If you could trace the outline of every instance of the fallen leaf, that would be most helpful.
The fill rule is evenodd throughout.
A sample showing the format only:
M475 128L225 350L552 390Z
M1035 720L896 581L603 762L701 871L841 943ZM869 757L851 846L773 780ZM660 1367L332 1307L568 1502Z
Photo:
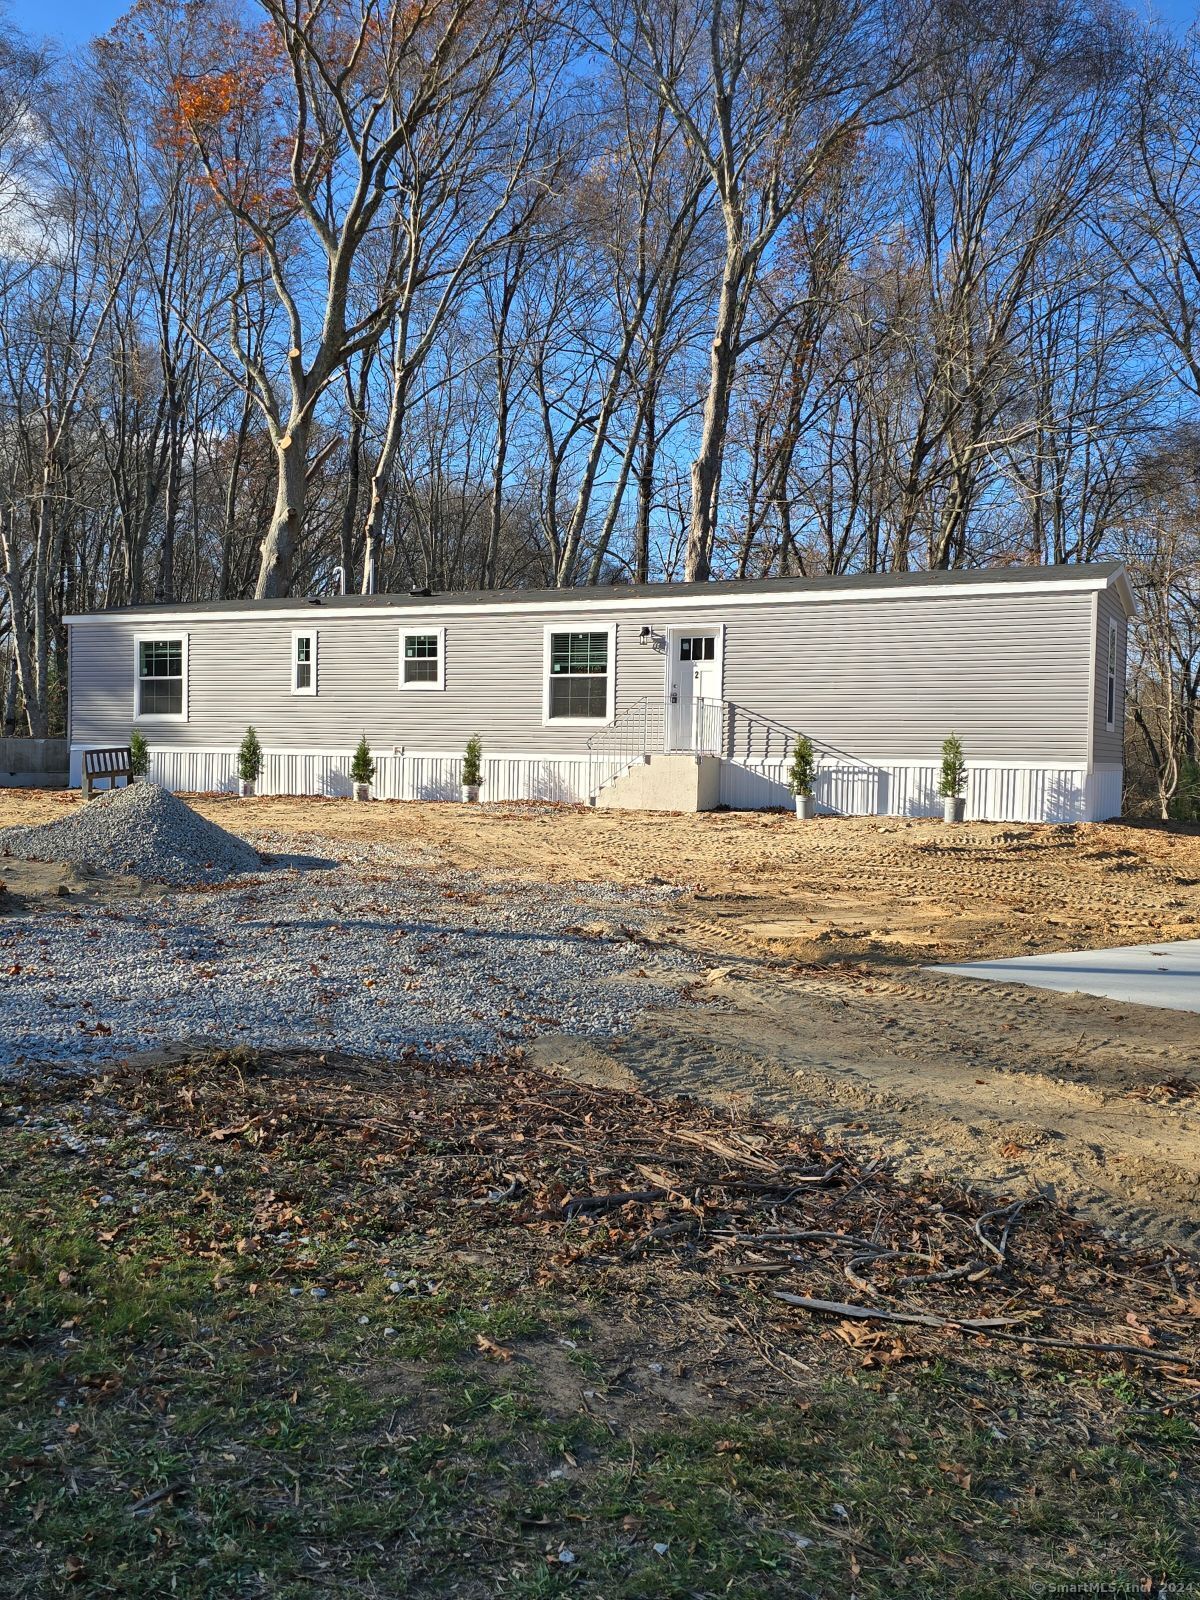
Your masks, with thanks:
M476 1339L477 1348L490 1359L507 1362L513 1359L514 1351L496 1342L481 1332Z

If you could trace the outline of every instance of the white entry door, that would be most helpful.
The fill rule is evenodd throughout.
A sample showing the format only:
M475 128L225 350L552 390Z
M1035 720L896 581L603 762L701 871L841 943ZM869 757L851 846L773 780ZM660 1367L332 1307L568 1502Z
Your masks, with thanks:
M668 748L674 751L715 750L719 743L719 705L721 690L721 636L717 630L698 632L671 630L668 735Z

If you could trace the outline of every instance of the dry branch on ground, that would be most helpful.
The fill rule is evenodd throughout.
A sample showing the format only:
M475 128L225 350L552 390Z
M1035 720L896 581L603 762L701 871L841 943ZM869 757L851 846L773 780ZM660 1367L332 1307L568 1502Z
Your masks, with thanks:
M78 1078L20 1091L35 1115L57 1101L87 1100L187 1138L197 1149L251 1150L268 1171L282 1160L311 1159L344 1176L344 1193L330 1192L328 1205L360 1208L354 1223L377 1236L421 1230L433 1255L481 1248L521 1263L532 1285L567 1278L617 1294L672 1289L726 1303L784 1354L831 1335L861 1351L864 1321L889 1326L889 1357L867 1345L871 1364L951 1340L1002 1341L1029 1357L1150 1367L1178 1398L1200 1393L1200 1264L1175 1252L1122 1246L1036 1192L1000 1201L936 1179L901 1185L881 1162L860 1162L814 1135L767 1123L721 1117L695 1103L589 1089L531 1069L518 1053L463 1069L411 1057L387 1065L331 1056L219 1052L172 1064L117 1063L81 1089Z

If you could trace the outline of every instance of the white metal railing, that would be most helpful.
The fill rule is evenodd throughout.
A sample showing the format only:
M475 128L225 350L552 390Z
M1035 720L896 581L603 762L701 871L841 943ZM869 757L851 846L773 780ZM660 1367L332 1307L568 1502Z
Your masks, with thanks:
M650 754L665 748L665 702L657 697L644 697L618 713L612 724L588 738L586 745L588 764L588 797L593 803L601 786L612 782Z
M725 752L727 703L722 700L694 697L691 704L690 727L682 730L683 739L678 748L697 754L721 755Z
M721 702L723 709L723 754L730 759L788 760L801 734L799 730L733 702ZM873 771L871 764L839 748L814 738L812 742L816 752L837 762Z
M589 799L594 802L600 788L612 782L653 753L666 751L707 755L742 761L788 761L802 731L727 700L694 697L689 704L645 696L619 713L612 724L586 740ZM817 754L838 763L874 772L869 763L823 741L812 740Z

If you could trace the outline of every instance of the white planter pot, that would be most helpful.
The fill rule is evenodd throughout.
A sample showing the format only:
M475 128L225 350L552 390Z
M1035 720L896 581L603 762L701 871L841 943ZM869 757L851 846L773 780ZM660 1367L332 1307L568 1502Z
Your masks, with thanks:
M238 792L240 797L253 797L256 793L256 784L255 780L238 779Z
M965 797L957 796L945 796L944 801L944 820L947 824L960 823L964 820L965 810Z
M369 801L371 797L370 790L370 783L353 783L353 796L355 801L363 802Z
M461 786L461 796L464 803L475 803L479 801L480 785L464 785Z
M800 820L811 820L815 815L815 797L811 794L795 794L795 801L796 816Z

